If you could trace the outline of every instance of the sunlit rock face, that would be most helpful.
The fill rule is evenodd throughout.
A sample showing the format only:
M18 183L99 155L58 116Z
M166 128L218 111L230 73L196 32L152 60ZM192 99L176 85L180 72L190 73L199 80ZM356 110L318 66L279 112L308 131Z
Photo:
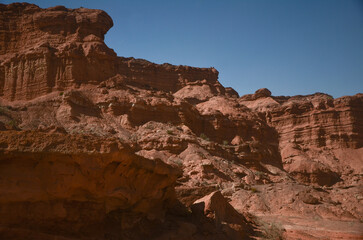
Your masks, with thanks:
M136 84L174 92L190 83L195 84L204 81L220 92L224 92L224 88L217 82L218 72L214 69L202 69L185 66L157 65L144 60L139 60L123 58L118 58L113 50L107 47L104 42L104 36L113 25L112 19L104 11L81 8L77 9L69 9L59 6L46 9L42 9L35 5L23 3L17 3L9 5L0 5L2 30L0 41L0 93L5 98L11 100L21 100L32 99L54 91L70 89L85 84L97 84L117 74L124 80Z
M213 68L199 68L166 64L155 64L142 59L118 57L103 41L105 34L113 24L111 18L102 10L70 9L60 6L44 9L32 4L17 3L8 5L0 4L0 174L0 239L246 239L251 238L278 239L284 237L288 239L360 239L363 219L362 199L363 133L363 94L335 99L328 95L319 93L305 96L277 97L267 89L259 89L255 93L239 97L235 90L223 87L218 80L218 71Z
M106 77L114 76L116 69L114 65L116 54L104 44L104 35L113 25L112 19L104 12L100 10L78 9L73 10L60 6L46 9L42 9L34 5L22 3L16 3L9 5L0 5L1 23L3 27L2 37L0 41L0 54L1 72L0 93L8 100L20 100L31 99L48 93L54 90L61 90L77 86L83 83L96 83L101 81Z
M257 93L251 96L241 96L240 103L264 114L268 125L272 126L279 133L279 146L283 163L285 169L299 179L304 182L330 186L341 180L340 176L347 174L351 171L358 175L362 170L361 159L362 161L361 150L363 146L363 127L361 123L363 120L363 95L347 96L335 99L328 95L319 93L306 96L282 97L277 97L266 95L258 97L254 97Z

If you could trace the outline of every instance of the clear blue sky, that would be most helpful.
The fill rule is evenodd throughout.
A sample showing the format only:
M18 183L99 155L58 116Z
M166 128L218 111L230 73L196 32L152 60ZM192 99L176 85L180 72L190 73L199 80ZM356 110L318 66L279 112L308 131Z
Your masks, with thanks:
M113 18L114 26L106 35L106 43L117 52L119 56L142 58L158 63L170 62L168 63L205 67L214 67L220 72L219 79L224 86L230 86L237 90L241 95L254 92L258 88L266 87L270 89L274 95L285 95L308 94L316 92L324 92L337 97L363 92L363 0L357 0L206 0L142 0L35 0L31 2L43 7L63 5L69 8L85 7L103 9ZM4 3L15 2L0 0Z

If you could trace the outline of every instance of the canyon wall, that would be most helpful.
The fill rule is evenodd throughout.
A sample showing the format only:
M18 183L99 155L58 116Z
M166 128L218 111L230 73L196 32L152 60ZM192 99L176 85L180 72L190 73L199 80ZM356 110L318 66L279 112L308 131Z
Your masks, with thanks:
M1 16L0 23L2 30L0 37L0 95L9 100L27 100L55 91L61 91L71 88L78 87L83 84L97 84L113 76L117 75L129 82L166 91L175 91L188 84L203 80L223 91L224 89L218 82L218 73L214 68L204 69L185 66L159 65L151 63L145 60L137 60L130 58L118 58L113 50L107 47L104 42L104 36L113 25L113 21L104 11L81 8L77 9L70 9L60 6L46 9L42 9L35 5L23 3L17 3L8 5L0 5Z
M361 173L363 169L360 163L362 158L360 150L363 146L363 95L359 94L352 96L347 96L335 99L326 94L318 93L312 95L288 97L272 97L268 90L259 90L254 94L240 97L240 103L245 105L254 110L262 113L266 117L266 122L278 132L279 138L279 146L284 166L286 170L300 176L303 181L310 182L318 182L323 185L331 185L339 181L341 176L348 173L346 166L350 166L349 170L357 174Z
M251 100L245 100L249 97L241 96L241 102L255 110L260 111L266 114L266 119L270 125L277 129L280 135L280 144L287 144L291 142L299 144L306 144L318 147L341 148L358 148L362 147L363 141L362 137L363 125L361 124L363 119L362 100L362 94L358 94L354 96L347 96L335 99L326 94L317 93L312 95L288 97L261 96Z
M69 136L61 132L45 133L37 131L8 131L1 133L0 138L0 193L0 224L2 228L1 235L5 227L10 231L30 230L35 231L50 232L54 235L61 234L77 236L102 238L106 234L112 234L111 230L115 229L113 225L122 233L131 229L137 224L138 218L160 219L164 217L167 206L171 204L174 198L174 185L180 171L160 161L150 160L136 155L126 146L115 139L76 135ZM112 218L117 212L119 220ZM122 219L135 217L134 221Z
M5 98L11 100L31 99L48 93L56 89L65 89L77 86L85 82L94 83L99 82L105 78L114 75L115 69L114 62L117 55L103 43L104 35L113 24L112 20L104 11L83 9L70 10L60 6L43 10L35 5L19 3L8 5L0 5L2 33L0 39L0 58L1 72L0 93Z
M113 24L112 19L102 10L70 9L60 6L44 9L32 4L16 3L8 5L0 4L0 230L0 238L9 239L179 239L246 239L251 238L274 239L361 239L363 226L362 190L363 154L363 94L336 98L320 93L303 96L275 96L267 89L259 89L255 93L240 97L234 89L224 87L219 83L217 69L151 63L142 59L119 57L104 42L104 36Z

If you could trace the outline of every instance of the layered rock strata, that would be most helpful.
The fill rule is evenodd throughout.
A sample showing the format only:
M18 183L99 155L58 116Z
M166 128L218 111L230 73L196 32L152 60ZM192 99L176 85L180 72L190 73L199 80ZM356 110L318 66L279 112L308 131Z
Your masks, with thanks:
M278 132L279 138L279 146L284 167L289 172L293 174L304 182L330 186L340 181L342 176L351 173L358 174L362 173L363 169L361 163L362 159L361 150L363 146L363 95L347 96L335 99L326 94L317 93L312 95L288 97L277 97L271 96L271 93L261 94L264 91L259 90L253 95L242 96L239 102L253 110L261 112L265 115L266 122Z
M362 94L335 99L325 94L276 98L267 88L241 97L232 88L224 88L218 81L218 71L213 68L198 68L165 64L156 64L140 59L118 57L103 41L105 34L112 25L112 19L102 10L70 9L61 6L43 9L31 4L17 3L8 5L0 5L0 119L0 219L0 238L9 239L244 239L252 238L273 239L325 239L361 239L363 226L362 191L363 154L362 141Z
M28 100L54 91L74 88L86 84L97 84L109 78L117 75L122 79L130 83L166 91L175 91L189 84L199 84L206 82L216 91L224 93L224 89L218 82L218 73L214 68L202 69L185 66L159 65L143 60L117 57L114 51L106 46L104 42L104 35L113 25L113 21L105 11L81 8L77 9L70 9L60 6L44 9L32 4L20 3L6 5L0 5L1 17L0 22L2 30L0 37L0 95L9 100Z

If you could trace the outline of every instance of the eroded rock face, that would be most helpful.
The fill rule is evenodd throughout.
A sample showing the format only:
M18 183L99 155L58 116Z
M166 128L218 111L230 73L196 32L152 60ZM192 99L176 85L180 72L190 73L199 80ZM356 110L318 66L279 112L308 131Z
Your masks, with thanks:
M38 231L67 234L75 236L84 236L101 238L109 231L114 231L116 227L122 237L122 232L134 227L137 222L111 222L114 213L118 213L120 218L126 217L132 213L140 218L163 218L166 208L174 198L174 192L173 185L178 175L178 169L166 164L160 160L149 160L136 155L127 147L114 138L97 138L85 135L76 135L68 136L60 132L46 133L35 131L6 131L1 133L0 139L1 189L1 207L0 214L2 229L0 235L17 228ZM112 224L121 224L118 226L107 226L107 220Z
M23 3L16 3L8 5L0 5L1 17L0 23L3 27L2 37L0 41L0 76L0 93L6 99L12 100L31 99L48 93L54 90L60 90L78 86L83 83L97 83L115 74L116 70L115 66L116 54L103 43L104 35L113 25L112 19L103 11L99 10L79 9L74 10L59 6L47 9L42 9L35 5Z
M265 95L258 98L251 98L241 97L240 103L245 105L264 114L267 123L275 129L279 135L279 144L283 163L285 169L303 182L312 183L316 183L329 186L341 180L340 177L347 174L350 170L358 174L362 172L360 149L363 147L363 130L361 124L363 120L363 95L361 94L334 99L329 95L317 93L312 95L305 96L285 97L276 97Z
M22 3L16 3L8 5L0 5L1 16L0 21L3 31L0 38L0 95L9 100L26 100L41 96L54 91L78 87L85 84L97 84L113 76L117 75L127 82L145 87L174 92L189 84L200 84L204 81L219 92L224 93L224 88L218 83L218 73L214 68L206 69L195 68L186 66L174 66L167 64L160 65L139 59L117 57L114 51L106 46L104 42L104 35L113 25L113 21L104 11L81 8L77 9L70 9L60 6L44 9L32 4Z
M242 215L235 210L227 201L219 191L216 191L202 198L195 201L191 208L195 212L202 210L207 217L213 219L215 222L215 227L224 229L224 230L231 239L243 239L248 237L247 233L251 232L247 219Z
M360 239L363 219L362 200L362 94L335 99L325 94L275 98L267 88L241 97L232 88L224 88L218 81L218 71L213 68L206 69L153 63L140 59L119 57L103 43L103 36L112 25L112 19L101 10L55 8L41 9L33 4L0 5L0 21L5 31L0 34L0 173L0 238L9 239L122 239L236 239L254 237L269 239L290 238L345 238ZM198 200L206 206L199 212L193 203Z
M357 192L362 191L362 184L361 180L363 157L363 131L361 123L363 122L363 94L347 96L335 99L325 94L317 93L312 95L288 97L275 97L267 94L256 97L256 94L241 97L239 103L263 114L267 124L275 129L279 136L279 147L283 168L290 176L303 185L294 185L265 186L260 189L256 188L253 198L248 202L243 202L246 197L245 193L235 196L232 205L241 211L255 212L262 217L263 221L272 221L281 224L278 228L287 230L282 234L288 239L320 239L326 237L330 239L359 239L362 235L361 226L352 219L362 219L362 207L352 207L358 205L361 197ZM308 229L318 228L322 225L326 226L318 231ZM316 185L312 190L304 184ZM351 222L349 227L339 220ZM341 187L347 190L336 190ZM316 186L324 186L323 190ZM280 205L280 210L274 207ZM311 221L305 220L312 217ZM334 188L326 188L331 185ZM295 216L301 216L294 220ZM279 199L277 203L274 198Z

